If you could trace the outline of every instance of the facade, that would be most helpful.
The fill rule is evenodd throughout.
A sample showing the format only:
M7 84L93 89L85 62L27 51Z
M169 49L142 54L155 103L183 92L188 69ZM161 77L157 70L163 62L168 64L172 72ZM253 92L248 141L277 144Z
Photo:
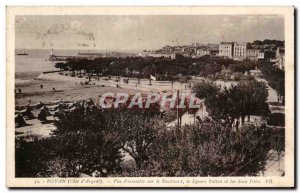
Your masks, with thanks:
M247 49L246 52L246 58L254 60L257 60L258 58L258 54L259 56L260 50L258 49Z
M233 54L233 58L238 59L245 59L247 57L246 54L247 47L247 43L239 43L235 42L234 45Z
M260 50L256 49L247 49L246 52L246 57L249 58L247 57L251 58L254 57L258 57L258 53L259 55Z
M259 52L257 58L260 59L264 59L264 52Z
M148 54L148 56L158 58L162 58L160 57L165 58L176 59L177 54L175 53L166 54L164 53L152 53Z
M206 55L210 55L210 50L198 49L196 52L196 56L201 57Z
M172 46L166 45L166 46L162 48L162 52L166 54L172 53L174 50Z
M173 53L172 53L170 57L172 60L176 59L176 56L179 54Z
M277 62L276 63L279 69L284 69L285 63L285 48L283 47L277 47L276 52L276 58Z
M274 52L274 55L272 55L272 58L280 63L280 66L284 65L284 47L279 47L273 50L273 46L269 49L264 49L264 45L247 45L250 43L244 42L221 42L221 44L198 44L178 46L171 46L169 45L165 46L161 49L154 51L150 54L147 53L146 56L160 57L164 57L174 59L179 55L186 57L198 58L207 55L212 56L216 56L225 57L236 60L242 60L246 59L255 60L270 58L269 52Z
M232 58L233 56L233 51L234 43L232 42L222 42L219 46L219 56L224 57Z
M181 53L182 49L182 47L178 46L177 45L174 49L174 52L179 53Z

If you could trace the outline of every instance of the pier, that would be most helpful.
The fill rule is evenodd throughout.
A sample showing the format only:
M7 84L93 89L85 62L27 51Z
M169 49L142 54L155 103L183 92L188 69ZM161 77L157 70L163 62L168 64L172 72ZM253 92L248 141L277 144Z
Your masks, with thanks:
M53 49L51 49L49 59L47 60L52 61L67 61L65 60L72 58L70 59L83 58L92 58L90 57L94 55L88 56L83 56L85 55L77 56L68 56L56 55L53 53Z

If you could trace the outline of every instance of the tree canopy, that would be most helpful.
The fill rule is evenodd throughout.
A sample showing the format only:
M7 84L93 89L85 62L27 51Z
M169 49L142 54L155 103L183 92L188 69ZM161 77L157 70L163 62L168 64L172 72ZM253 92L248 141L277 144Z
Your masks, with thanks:
M92 175L97 171L99 176L200 176L257 175L259 171L263 170L266 164L267 154L269 150L269 130L264 127L246 127L240 132L233 131L230 127L215 120L207 119L189 126L182 126L178 129L172 128L167 129L165 120L158 118L162 115L144 109L140 111L123 108L106 110L94 108L87 111L80 108L63 116L56 122L57 128L51 137L29 142L18 140L16 147L16 177L79 177L82 173ZM129 172L123 169L121 164L124 159L121 150L125 151L134 159L136 168Z
M235 119L241 118L243 123L246 116L255 115L266 115L268 112L268 106L266 103L268 95L267 89L265 84L254 80L248 81L240 81L236 86L232 86L223 90L219 87L217 87L214 83L207 81L203 81L194 85L193 91L196 93L196 96L202 99L205 99L205 104L210 115L212 117L215 119L224 121L228 124L232 126Z
M211 75L217 73L221 71L223 66L228 67L232 63L237 62L230 59L222 58L220 57L204 56L200 58L179 57L173 60L168 58L140 57L125 57L121 58L111 57L106 57L91 59L91 60L84 58L68 58L65 64L58 63L54 66L57 68L68 70L79 73L82 71L85 73L91 73L108 75L125 76L130 76L140 78L149 78L149 74L154 74L159 77L159 76L163 79L165 77L169 77L171 78L180 74L184 76L190 76L195 75L206 76Z

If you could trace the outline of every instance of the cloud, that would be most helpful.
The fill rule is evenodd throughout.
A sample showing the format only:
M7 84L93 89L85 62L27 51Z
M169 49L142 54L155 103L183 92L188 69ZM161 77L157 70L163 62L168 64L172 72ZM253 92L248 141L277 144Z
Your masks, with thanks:
M49 37L50 36L58 36L62 34L74 34L79 35L85 40L91 41L95 41L94 33L88 32L82 29L82 25L81 22L75 20L75 21L59 23L56 23L52 25L43 33L44 32L40 33L41 32L36 33L36 39L43 39L43 40Z

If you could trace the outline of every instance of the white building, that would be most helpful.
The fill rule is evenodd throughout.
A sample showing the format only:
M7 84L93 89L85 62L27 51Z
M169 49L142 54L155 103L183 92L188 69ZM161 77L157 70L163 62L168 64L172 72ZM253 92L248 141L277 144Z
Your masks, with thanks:
M264 52L259 52L258 55L258 59L264 59Z
M233 54L233 58L238 59L245 59L247 57L246 54L247 47L247 43L243 42L244 43L239 43L235 42L234 45Z
M158 58L162 57L165 58L169 58L173 60L174 59L176 59L176 54L174 53L169 54L159 53L151 53L147 56Z
M258 60L258 56L260 52L260 50L258 49L247 49L246 52L246 58L253 60Z
M259 49L247 49L246 52L246 56L247 58L250 57L248 58L258 57L258 55L260 51Z
M232 42L221 42L221 44L219 46L219 56L224 57L232 58L233 56L233 51L234 43Z
M198 49L196 52L196 56L201 57L206 55L210 55L210 50Z
M279 69L283 69L285 65L285 48L283 47L277 47L276 52L276 58L277 62L276 63Z

